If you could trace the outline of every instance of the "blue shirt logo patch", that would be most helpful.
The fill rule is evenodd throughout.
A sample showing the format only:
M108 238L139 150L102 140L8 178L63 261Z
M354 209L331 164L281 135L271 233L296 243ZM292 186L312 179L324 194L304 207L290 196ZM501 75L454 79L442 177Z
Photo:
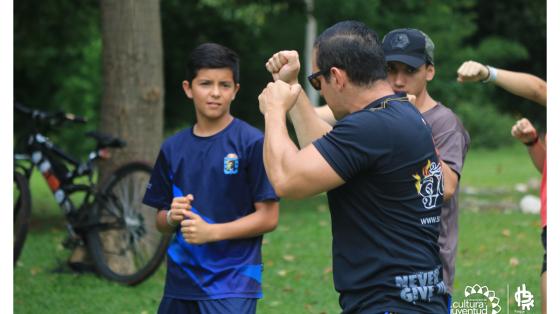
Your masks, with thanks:
M233 153L229 153L224 159L224 174L230 175L238 173L239 159L237 155Z

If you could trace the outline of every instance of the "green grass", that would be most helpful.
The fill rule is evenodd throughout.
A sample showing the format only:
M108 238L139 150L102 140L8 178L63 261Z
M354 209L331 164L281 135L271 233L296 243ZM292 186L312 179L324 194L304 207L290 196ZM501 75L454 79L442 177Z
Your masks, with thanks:
M461 179L461 185L466 186L472 186L481 188L488 187L501 187L505 186L510 187L517 183L526 183L527 180L533 178L541 178L540 174L533 165L531 160L524 145L517 144L510 147L505 147L495 150L475 150L468 152Z
M60 212L40 176L35 176L32 185L34 196L34 212L31 228L19 264L14 270L14 313L155 313L162 294L165 271L164 267L160 268L156 275L137 287L125 287L110 282L91 274L76 275L68 271L64 264L70 253L59 245L66 235ZM302 201L282 200L280 222L276 231L266 235L263 247L264 272L263 276L264 298L258 303L258 313L339 313L338 296L333 287L331 263L331 241L330 218L325 196L321 195ZM491 207L482 209L462 208L460 215L460 229L455 288L455 299L459 301L466 285L485 285L496 292L502 307L502 313L506 313L507 289L509 284L511 313L516 309L513 298L513 292L522 282L536 296L534 313L540 312L539 274L543 251L540 242L539 216L523 214L514 208ZM527 182L531 177L538 177L525 153L524 148L515 147L493 151L472 151L468 158L462 180L463 186L483 187L491 190L506 187L510 189L517 183ZM490 202L510 198L514 204L521 195L515 192L501 192L501 194L480 197ZM461 201L466 201L477 196L463 195Z
M460 226L455 287L455 296L458 301L463 299L463 293L466 286L472 286L476 284L488 286L489 290L494 290L499 298L503 313L507 313L505 306L507 302L507 289L509 284L509 306L512 313L517 309L514 299L515 289L525 283L527 288L535 295L535 304L534 313L540 313L540 273L543 255L543 249L540 243L540 219L538 215L530 215L516 212L512 213L493 212L481 213L466 212L462 213L460 220Z
M523 284L535 295L535 306L531 312L540 313L540 273L544 251L540 242L540 216L521 213L518 204L522 196L526 194L539 195L540 174L534 167L525 147L521 144L494 150L476 150L469 152L461 179L461 188L474 187L482 193L477 195L461 194L460 199L461 209L459 225L459 240L454 298L461 302L465 287L476 284L485 285L496 292L496 296L500 298L501 313L507 313L506 303L511 313L518 309L514 299L515 289ZM522 193L515 190L516 185L530 182L537 183L536 187L529 184L528 191Z
M276 231L266 236L266 243L263 247L263 256L265 268L263 279L265 296L259 306L259 312L264 313L318 313L339 313L338 295L335 291L332 278L331 231L330 217L325 194L305 201L282 201L280 223Z

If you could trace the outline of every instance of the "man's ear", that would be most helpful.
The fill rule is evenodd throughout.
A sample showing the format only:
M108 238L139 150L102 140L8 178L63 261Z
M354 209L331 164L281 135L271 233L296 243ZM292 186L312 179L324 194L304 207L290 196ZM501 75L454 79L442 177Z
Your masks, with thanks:
M331 80L333 80L333 86L339 90L341 90L348 82L348 77L345 71L335 67L331 67L330 72Z
M430 64L431 65L426 65L426 79L428 82L432 80L435 76L436 73L435 68L434 66Z
M190 85L189 81L185 80L182 83L182 87L185 93L189 99L192 99L192 89Z

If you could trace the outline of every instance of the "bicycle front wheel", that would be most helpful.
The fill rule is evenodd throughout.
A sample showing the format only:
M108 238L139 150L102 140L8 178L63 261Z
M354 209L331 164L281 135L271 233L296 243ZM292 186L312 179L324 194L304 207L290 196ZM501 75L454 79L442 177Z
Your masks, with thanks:
M87 240L89 249L99 274L110 280L129 285L136 285L145 280L155 272L163 260L170 237L159 232L156 228L156 213L154 209L147 206L142 203L143 196L151 174L151 167L143 163L135 162L124 165L116 170L103 186L101 195L92 209L90 217L92 226L87 230Z
M14 170L13 200L14 202L14 212L13 216L14 220L13 234L14 238L14 268L15 266L23 247L27 233L29 220L31 215L31 199L28 181L24 175Z

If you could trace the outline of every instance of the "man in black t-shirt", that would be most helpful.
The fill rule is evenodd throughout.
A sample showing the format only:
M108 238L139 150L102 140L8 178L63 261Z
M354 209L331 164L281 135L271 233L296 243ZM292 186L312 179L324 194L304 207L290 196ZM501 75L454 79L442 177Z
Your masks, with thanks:
M405 94L394 94L386 78L384 55L375 32L359 22L345 21L336 24L324 31L314 43L313 69L315 73L308 77L309 81L324 97L338 122L332 127L317 116L297 81L299 63L297 51L283 51L273 55L266 65L276 81L267 86L259 97L260 109L265 118L264 164L271 183L280 197L301 198L327 191L332 222L333 244L333 271L335 287L340 294L340 304L344 313L447 313L447 307L437 240L443 194L442 169L435 151L430 129L416 108L408 102ZM286 114L289 110L302 150L290 140L286 127Z
M402 28L390 31L382 40L382 45L387 63L388 80L395 92L404 92L415 96L415 105L432 129L432 135L440 157L445 180L445 193L451 196L444 202L442 208L439 239L440 257L443 267L443 276L451 298L455 273L455 262L457 253L459 208L459 187L460 177L470 143L470 137L459 118L447 107L440 102L432 98L428 90L428 84L435 78L436 72L434 55L435 45L429 36L418 29Z

